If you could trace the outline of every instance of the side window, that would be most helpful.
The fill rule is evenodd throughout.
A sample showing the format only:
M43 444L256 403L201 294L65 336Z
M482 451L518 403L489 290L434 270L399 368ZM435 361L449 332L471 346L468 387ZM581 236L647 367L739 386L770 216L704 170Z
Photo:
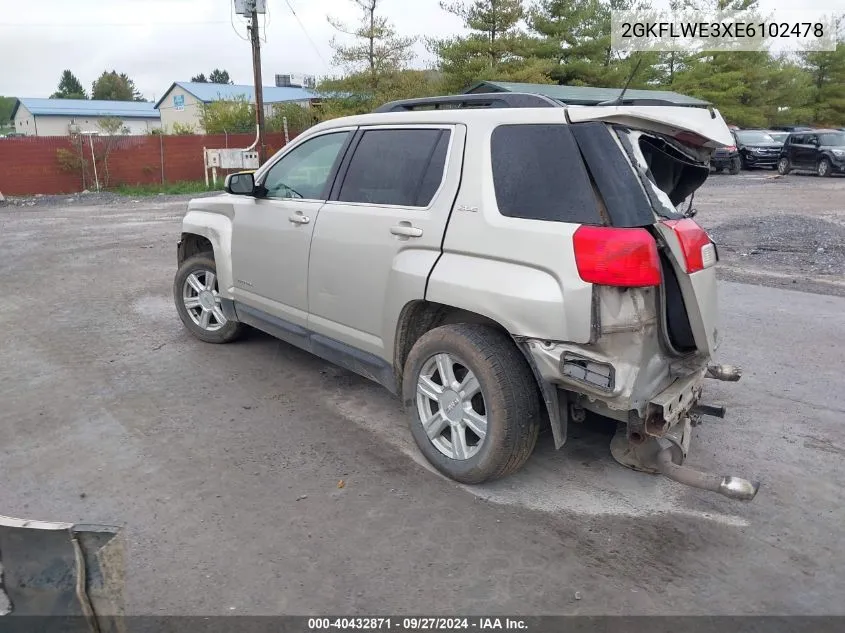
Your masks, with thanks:
M491 154L495 193L500 213L505 216L529 219L602 225L596 196L576 142L568 125L560 124L527 125L503 125L496 128L491 137Z
M796 135L791 137L791 144L794 145L799 145L804 143L806 138L802 135Z
M305 142L280 159L270 170L262 183L266 190L266 196L272 198L287 198L320 200L325 198L324 192L328 179L339 153L351 132L341 132L325 134Z
M811 135L806 138L805 143L812 145L818 145L818 136L816 135Z
M443 178L447 150L451 134L449 130L429 129L385 129L365 131L352 158L338 196L338 201L417 207L425 207L430 204Z

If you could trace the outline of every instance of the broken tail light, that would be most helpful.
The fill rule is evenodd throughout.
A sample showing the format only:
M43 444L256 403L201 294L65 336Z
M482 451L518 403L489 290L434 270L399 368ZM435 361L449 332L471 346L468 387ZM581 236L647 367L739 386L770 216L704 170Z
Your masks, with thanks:
M602 285L622 287L639 287L658 286L661 281L661 273L657 247L655 240L645 228L619 228L583 225L575 231L573 237L574 253L579 276L586 282Z
M693 273L715 265L717 258L715 246L706 232L693 220L689 218L678 220L664 220L663 224L671 228L678 238L684 257L685 269L687 273Z

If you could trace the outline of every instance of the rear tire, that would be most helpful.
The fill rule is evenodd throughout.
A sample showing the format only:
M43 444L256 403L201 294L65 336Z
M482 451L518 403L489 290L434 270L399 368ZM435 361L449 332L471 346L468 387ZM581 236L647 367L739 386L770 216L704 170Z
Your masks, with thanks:
M789 159L785 157L780 158L777 166L777 170L780 175L788 175L791 171L791 167Z
M456 324L438 327L428 332L417 341L406 360L403 382L403 401L408 411L410 428L417 445L431 464L444 475L462 483L476 484L502 477L518 470L529 458L535 446L540 426L540 403L537 385L528 363L509 336L497 329L483 325Z
M221 309L216 272L216 264L211 253L201 253L185 260L180 266L174 279L173 292L177 311L184 325L193 336L205 342L220 344L234 341L241 335L245 326L240 323L226 318Z
M741 161L739 157L732 159L729 170L730 175L735 175L739 173L741 169Z

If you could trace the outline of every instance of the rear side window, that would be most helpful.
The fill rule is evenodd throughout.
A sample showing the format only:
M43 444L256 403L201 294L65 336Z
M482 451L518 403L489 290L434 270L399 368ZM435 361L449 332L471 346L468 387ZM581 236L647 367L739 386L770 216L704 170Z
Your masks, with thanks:
M578 147L568 126L561 124L539 124L535 125L502 125L494 130L491 139L492 167L497 204L502 215L519 218L598 225L602 223L597 201Z
M446 156L450 135L450 130L428 129L387 129L365 131L355 150L339 193L338 201L418 207L425 207L430 204L443 178Z

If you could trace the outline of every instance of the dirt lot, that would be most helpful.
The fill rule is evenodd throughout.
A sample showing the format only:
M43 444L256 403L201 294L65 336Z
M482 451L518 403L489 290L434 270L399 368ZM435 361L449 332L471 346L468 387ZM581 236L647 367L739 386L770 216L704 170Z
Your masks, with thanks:
M31 518L125 524L129 551L127 592L130 612L148 614L398 613L559 614L845 614L845 497L842 493L845 408L839 398L845 373L845 300L842 295L845 180L795 176L773 181L756 173L712 178L697 197L698 218L716 237L729 279L763 281L771 288L726 281L722 286L723 341L720 360L742 364L746 372L740 384L708 384L708 400L728 405L728 417L696 428L691 464L763 480L757 500L744 505L621 468L609 457L607 430L575 425L565 449L556 453L546 435L524 471L494 484L471 488L443 479L426 468L413 445L397 402L377 386L259 333L231 346L207 346L186 335L173 308L170 291L183 200L163 197L137 203L113 197L42 198L0 208L0 513Z
M733 175L713 175L697 194L693 206L699 210L697 220L709 231L718 245L722 263L720 270L722 278L835 295L845 296L845 177L823 179L809 176L794 175L779 177L774 172L761 170Z

